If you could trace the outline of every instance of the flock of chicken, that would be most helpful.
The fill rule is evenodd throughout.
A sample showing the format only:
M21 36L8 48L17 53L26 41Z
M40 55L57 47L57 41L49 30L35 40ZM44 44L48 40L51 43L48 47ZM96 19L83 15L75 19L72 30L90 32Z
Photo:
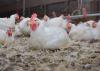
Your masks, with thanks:
M31 18L27 17L28 18L24 18L18 23L16 23L16 19L20 19L19 18L18 14L11 15L10 18L0 18L0 44L4 46L8 46L14 43L15 37L23 35L30 35L29 42L29 43L31 47L40 48L48 48L52 49L59 48L61 47L69 44L73 42L71 41L85 41L100 40L100 21L96 22L92 20L85 22L81 22L77 25L71 23L70 18L70 16L69 16L65 19L63 15L59 16L60 17L50 18L46 15L45 15L43 19L40 19L38 18L36 13L35 13L33 14L32 14Z

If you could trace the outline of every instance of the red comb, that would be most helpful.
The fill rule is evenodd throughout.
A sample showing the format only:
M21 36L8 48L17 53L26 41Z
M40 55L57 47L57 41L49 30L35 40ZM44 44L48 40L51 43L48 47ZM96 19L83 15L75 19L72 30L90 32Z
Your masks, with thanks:
M82 9L83 15L83 17L87 17L87 12L86 8L84 8Z
M71 16L69 15L66 17L68 22L70 22L71 18Z
M37 18L37 14L35 13L33 13L31 17L31 20L35 20L33 19Z

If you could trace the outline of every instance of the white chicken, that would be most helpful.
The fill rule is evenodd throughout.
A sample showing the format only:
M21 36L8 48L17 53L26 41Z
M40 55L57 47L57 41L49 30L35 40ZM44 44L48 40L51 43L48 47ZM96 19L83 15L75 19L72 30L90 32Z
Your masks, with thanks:
M79 41L90 41L96 38L95 37L93 34L92 29L93 28L88 27L83 23L81 23L78 25L73 29L69 32L69 35L72 40Z
M0 18L0 29L5 30L6 31L9 27L14 28L15 26L15 20L18 19L19 19L19 18L18 14L13 14L15 15L11 15L10 18Z
M33 21L35 22L31 23L30 26L32 30L31 33L30 42L30 46L36 48L41 48L54 49L59 48L63 46L68 44L70 41L69 37L68 36L68 35L65 30L59 27L52 26L48 26L48 27L44 25L46 24L42 24L40 23L39 27L37 24L36 26L36 21L34 21L34 20L36 17L34 17Z
M88 20L90 21L84 22L85 25L89 27L94 28L96 27L96 22L92 20Z
M15 36L25 35L29 35L30 33L30 28L29 30L28 20L29 22L30 18L24 18L22 21L15 26Z
M62 19L65 17L62 15L61 16L49 19L46 24L46 26L50 26L57 27L65 28L66 26L66 20Z
M8 46L14 42L14 38L13 33L10 28L6 31L2 30L0 30L0 44L4 45L5 47L5 45Z
M100 33L99 29L100 31L100 25L99 24L100 22L96 23L98 22L92 20L88 21L84 23L86 26L91 28L92 30L92 32L95 38L95 40L99 40L100 38L99 33Z

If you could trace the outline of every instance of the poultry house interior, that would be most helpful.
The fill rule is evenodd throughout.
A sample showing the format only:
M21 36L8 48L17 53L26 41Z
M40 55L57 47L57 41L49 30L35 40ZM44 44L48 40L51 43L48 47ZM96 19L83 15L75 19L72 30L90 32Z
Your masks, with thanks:
M100 71L100 0L0 0L0 71Z

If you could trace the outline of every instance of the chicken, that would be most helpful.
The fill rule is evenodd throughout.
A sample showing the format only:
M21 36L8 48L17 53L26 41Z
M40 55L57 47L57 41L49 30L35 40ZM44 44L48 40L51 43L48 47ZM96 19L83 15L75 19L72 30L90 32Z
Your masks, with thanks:
M40 25L35 24L37 23L34 19L37 17L34 17L33 21L34 22L30 24L31 30L32 28L30 39L29 43L30 41L30 46L36 48L42 48L53 49L60 48L65 45L67 45L70 41L70 37L69 39L68 35L65 30L59 27L53 26L45 26L45 24L41 24L40 22Z
M10 18L0 18L0 29L5 30L5 31L10 27L14 29L15 25L15 20L18 19L19 19L19 18L18 14L13 14L15 15L11 15Z
M90 41L96 38L95 37L93 34L92 29L92 28L86 26L85 24L81 23L80 24L75 27L75 28L70 31L69 35L72 40L79 41Z
M29 22L30 18L24 18L22 21L15 26L15 36L25 35L29 35L30 33L30 28L29 30L28 20Z
M71 23L71 16L69 15L65 18L67 18L66 26L66 30L69 35L69 32L75 28L76 26L76 25Z
M76 25L71 23L67 23L66 25L66 29L67 33L68 33L76 27Z
M0 44L8 46L14 42L14 38L13 33L10 27L7 31L1 30L0 31Z
M89 21L85 22L84 24L89 27L92 28L92 32L95 38L95 40L100 40L100 35L99 37L100 33L99 35L100 31L99 32L100 28L99 30L100 26L99 24L100 22L96 22L92 20Z
M94 28L96 28L97 25L95 21L91 20L88 21L84 23L84 24L89 27Z
M53 26L58 27L65 28L66 24L66 20L63 19L64 16L62 14L61 16L49 19L46 24L46 26Z

